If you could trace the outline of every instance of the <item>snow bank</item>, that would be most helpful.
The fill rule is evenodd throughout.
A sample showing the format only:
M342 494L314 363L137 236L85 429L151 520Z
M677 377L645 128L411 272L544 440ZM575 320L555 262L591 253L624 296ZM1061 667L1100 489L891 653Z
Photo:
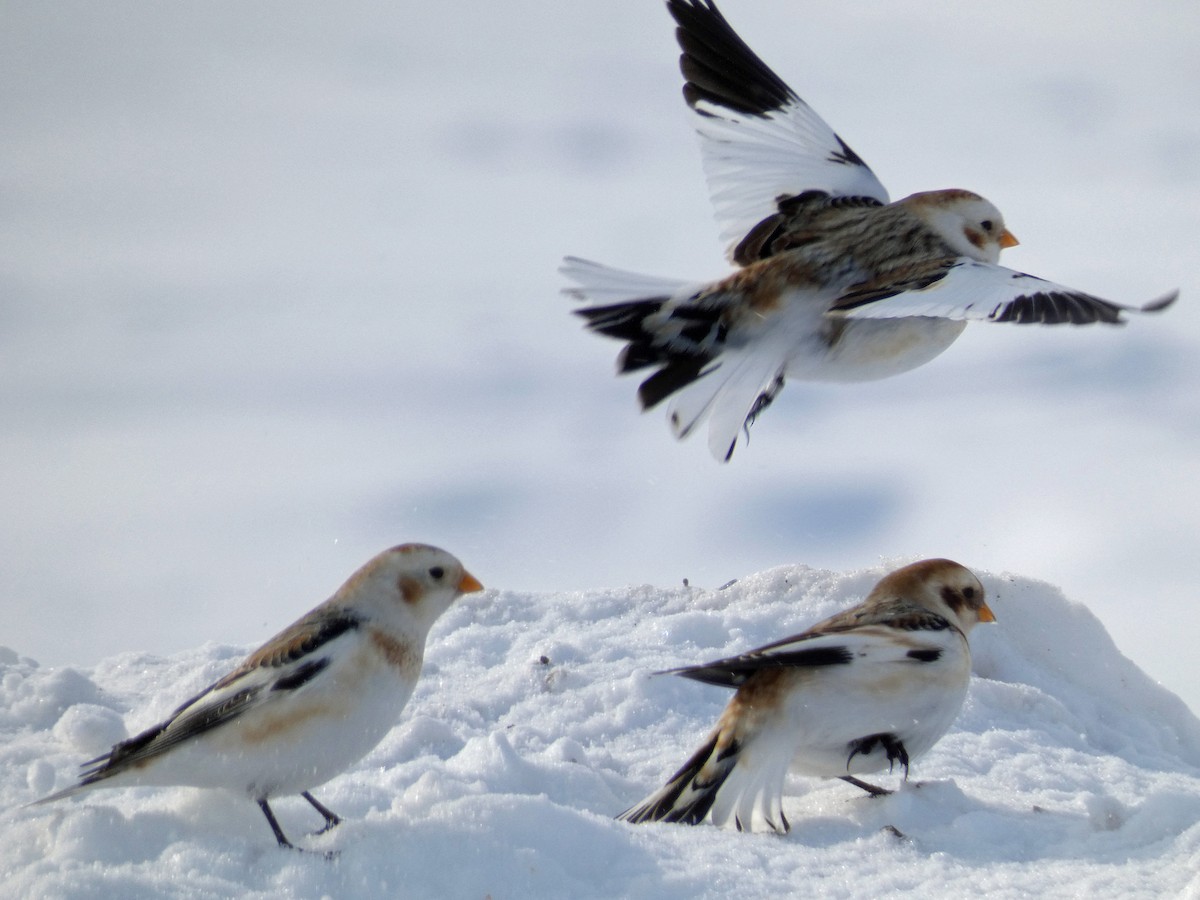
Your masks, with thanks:
M925 896L1131 896L1200 895L1200 721L1119 653L1096 617L1051 586L1018 576L981 574L1000 622L973 632L976 674L963 712L951 734L913 766L913 780L889 798L871 799L843 783L790 778L784 807L794 829L785 837L730 833L707 826L629 826L610 818L660 782L688 756L728 698L722 690L650 672L741 651L789 633L860 599L886 568L843 574L790 565L757 574L720 589L639 587L569 594L491 592L461 601L434 630L422 681L402 721L360 765L315 792L347 821L329 835L304 839L310 848L340 851L336 860L278 850L256 806L231 794L182 788L113 790L47 807L20 807L71 778L75 765L161 716L234 663L249 647L210 645L169 658L124 653L89 669L46 669L10 650L0 650L0 873L0 895L25 898L122 896L689 897L743 895L877 896L888 891L919 891ZM275 805L285 830L297 837L320 821L305 803L283 799Z

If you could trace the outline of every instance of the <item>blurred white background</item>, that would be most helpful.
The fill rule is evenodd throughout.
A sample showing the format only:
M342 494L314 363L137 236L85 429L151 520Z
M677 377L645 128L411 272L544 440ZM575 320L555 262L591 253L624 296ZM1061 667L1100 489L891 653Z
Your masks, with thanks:
M774 0L726 0L721 7L739 32L871 165L895 197L932 188L969 187L997 203L1022 245L1004 254L1007 265L1130 303L1182 288L1176 308L1121 328L1051 329L974 325L937 361L907 376L863 386L789 386L726 467L713 462L702 439L676 445L659 413L637 414L633 380L612 377L617 345L586 334L559 291L558 260L566 252L649 273L705 279L727 270L680 92L672 22L660 3L284 3L71 3L0 6L0 505L0 642L49 665L90 663L126 648L168 653L207 641L251 644L317 603L378 549L412 539L445 545L490 586L551 592L637 583L714 585L784 562L847 569L918 555L945 555L980 569L1042 577L1098 613L1123 651L1200 711L1194 577L1200 501L1200 277L1200 57L1200 5L1166 2L863 3L833 11Z

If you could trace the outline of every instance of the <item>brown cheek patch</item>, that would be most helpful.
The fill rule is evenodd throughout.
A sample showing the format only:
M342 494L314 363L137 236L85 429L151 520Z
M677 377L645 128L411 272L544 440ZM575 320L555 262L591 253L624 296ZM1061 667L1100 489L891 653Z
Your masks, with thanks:
M953 610L956 615L960 614L965 604L964 600L960 593L953 588L945 585L941 590L941 596L944 602Z
M964 230L964 234L968 241L974 246L979 249L982 249L985 243L983 235L973 229L965 228Z
M398 581L398 586L404 601L410 604L414 604L420 600L424 593L422 585L415 579L408 577L401 577Z

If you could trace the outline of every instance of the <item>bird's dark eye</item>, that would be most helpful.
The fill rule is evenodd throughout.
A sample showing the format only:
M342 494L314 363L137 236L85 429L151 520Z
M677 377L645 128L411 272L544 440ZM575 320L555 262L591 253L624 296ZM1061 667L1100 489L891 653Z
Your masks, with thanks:
M433 580L441 580L445 574L444 568L440 566L434 566L429 569L428 573Z
M994 223L990 220L983 220L980 224L983 229L987 232L992 232L994 227Z
M975 596L975 591L973 587L968 586L964 588L962 592L963 596L966 600L973 600Z

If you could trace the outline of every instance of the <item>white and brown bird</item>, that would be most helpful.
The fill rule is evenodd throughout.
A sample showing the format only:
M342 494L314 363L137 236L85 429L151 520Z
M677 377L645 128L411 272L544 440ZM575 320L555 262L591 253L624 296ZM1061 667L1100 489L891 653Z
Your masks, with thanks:
M668 422L675 436L683 439L709 419L709 447L718 460L729 460L739 436L780 392L786 380L850 382L887 378L925 364L946 349L970 321L1059 324L1120 323L1125 311L1157 312L1175 301L1174 291L1141 307L1127 306L997 265L1000 251L1017 243L995 206L973 192L955 189L918 193L894 202L866 163L744 43L710 0L666 0L678 27L685 100L693 112L710 191L736 271L715 283L696 283L639 275L568 256L561 271L576 284L564 293L592 304L576 311L594 332L627 342L617 361L619 373L653 369L637 392L643 410L668 400Z
M940 558L910 564L885 576L861 604L825 620L802 633L737 656L668 672L736 690L711 735L665 786L617 818L631 822L663 821L697 824L709 817L714 824L743 830L787 832L790 826L782 810L783 784L789 767L798 774L843 779L876 795L890 792L854 777L900 766L907 777L910 762L931 748L953 724L967 693L971 664L967 635L977 623L995 621L978 577L962 565Z
M382 552L364 565L330 598L249 655L238 667L177 708L166 720L114 746L110 752L86 763L79 782L30 805L47 803L97 788L142 785L223 788L247 795L259 805L280 845L291 847L267 801L280 795L300 794L325 818L325 831L341 821L308 792L346 770L376 746L396 722L413 691L420 674L427 635L437 618L462 594L482 590L482 586L453 555L430 545L406 544Z

